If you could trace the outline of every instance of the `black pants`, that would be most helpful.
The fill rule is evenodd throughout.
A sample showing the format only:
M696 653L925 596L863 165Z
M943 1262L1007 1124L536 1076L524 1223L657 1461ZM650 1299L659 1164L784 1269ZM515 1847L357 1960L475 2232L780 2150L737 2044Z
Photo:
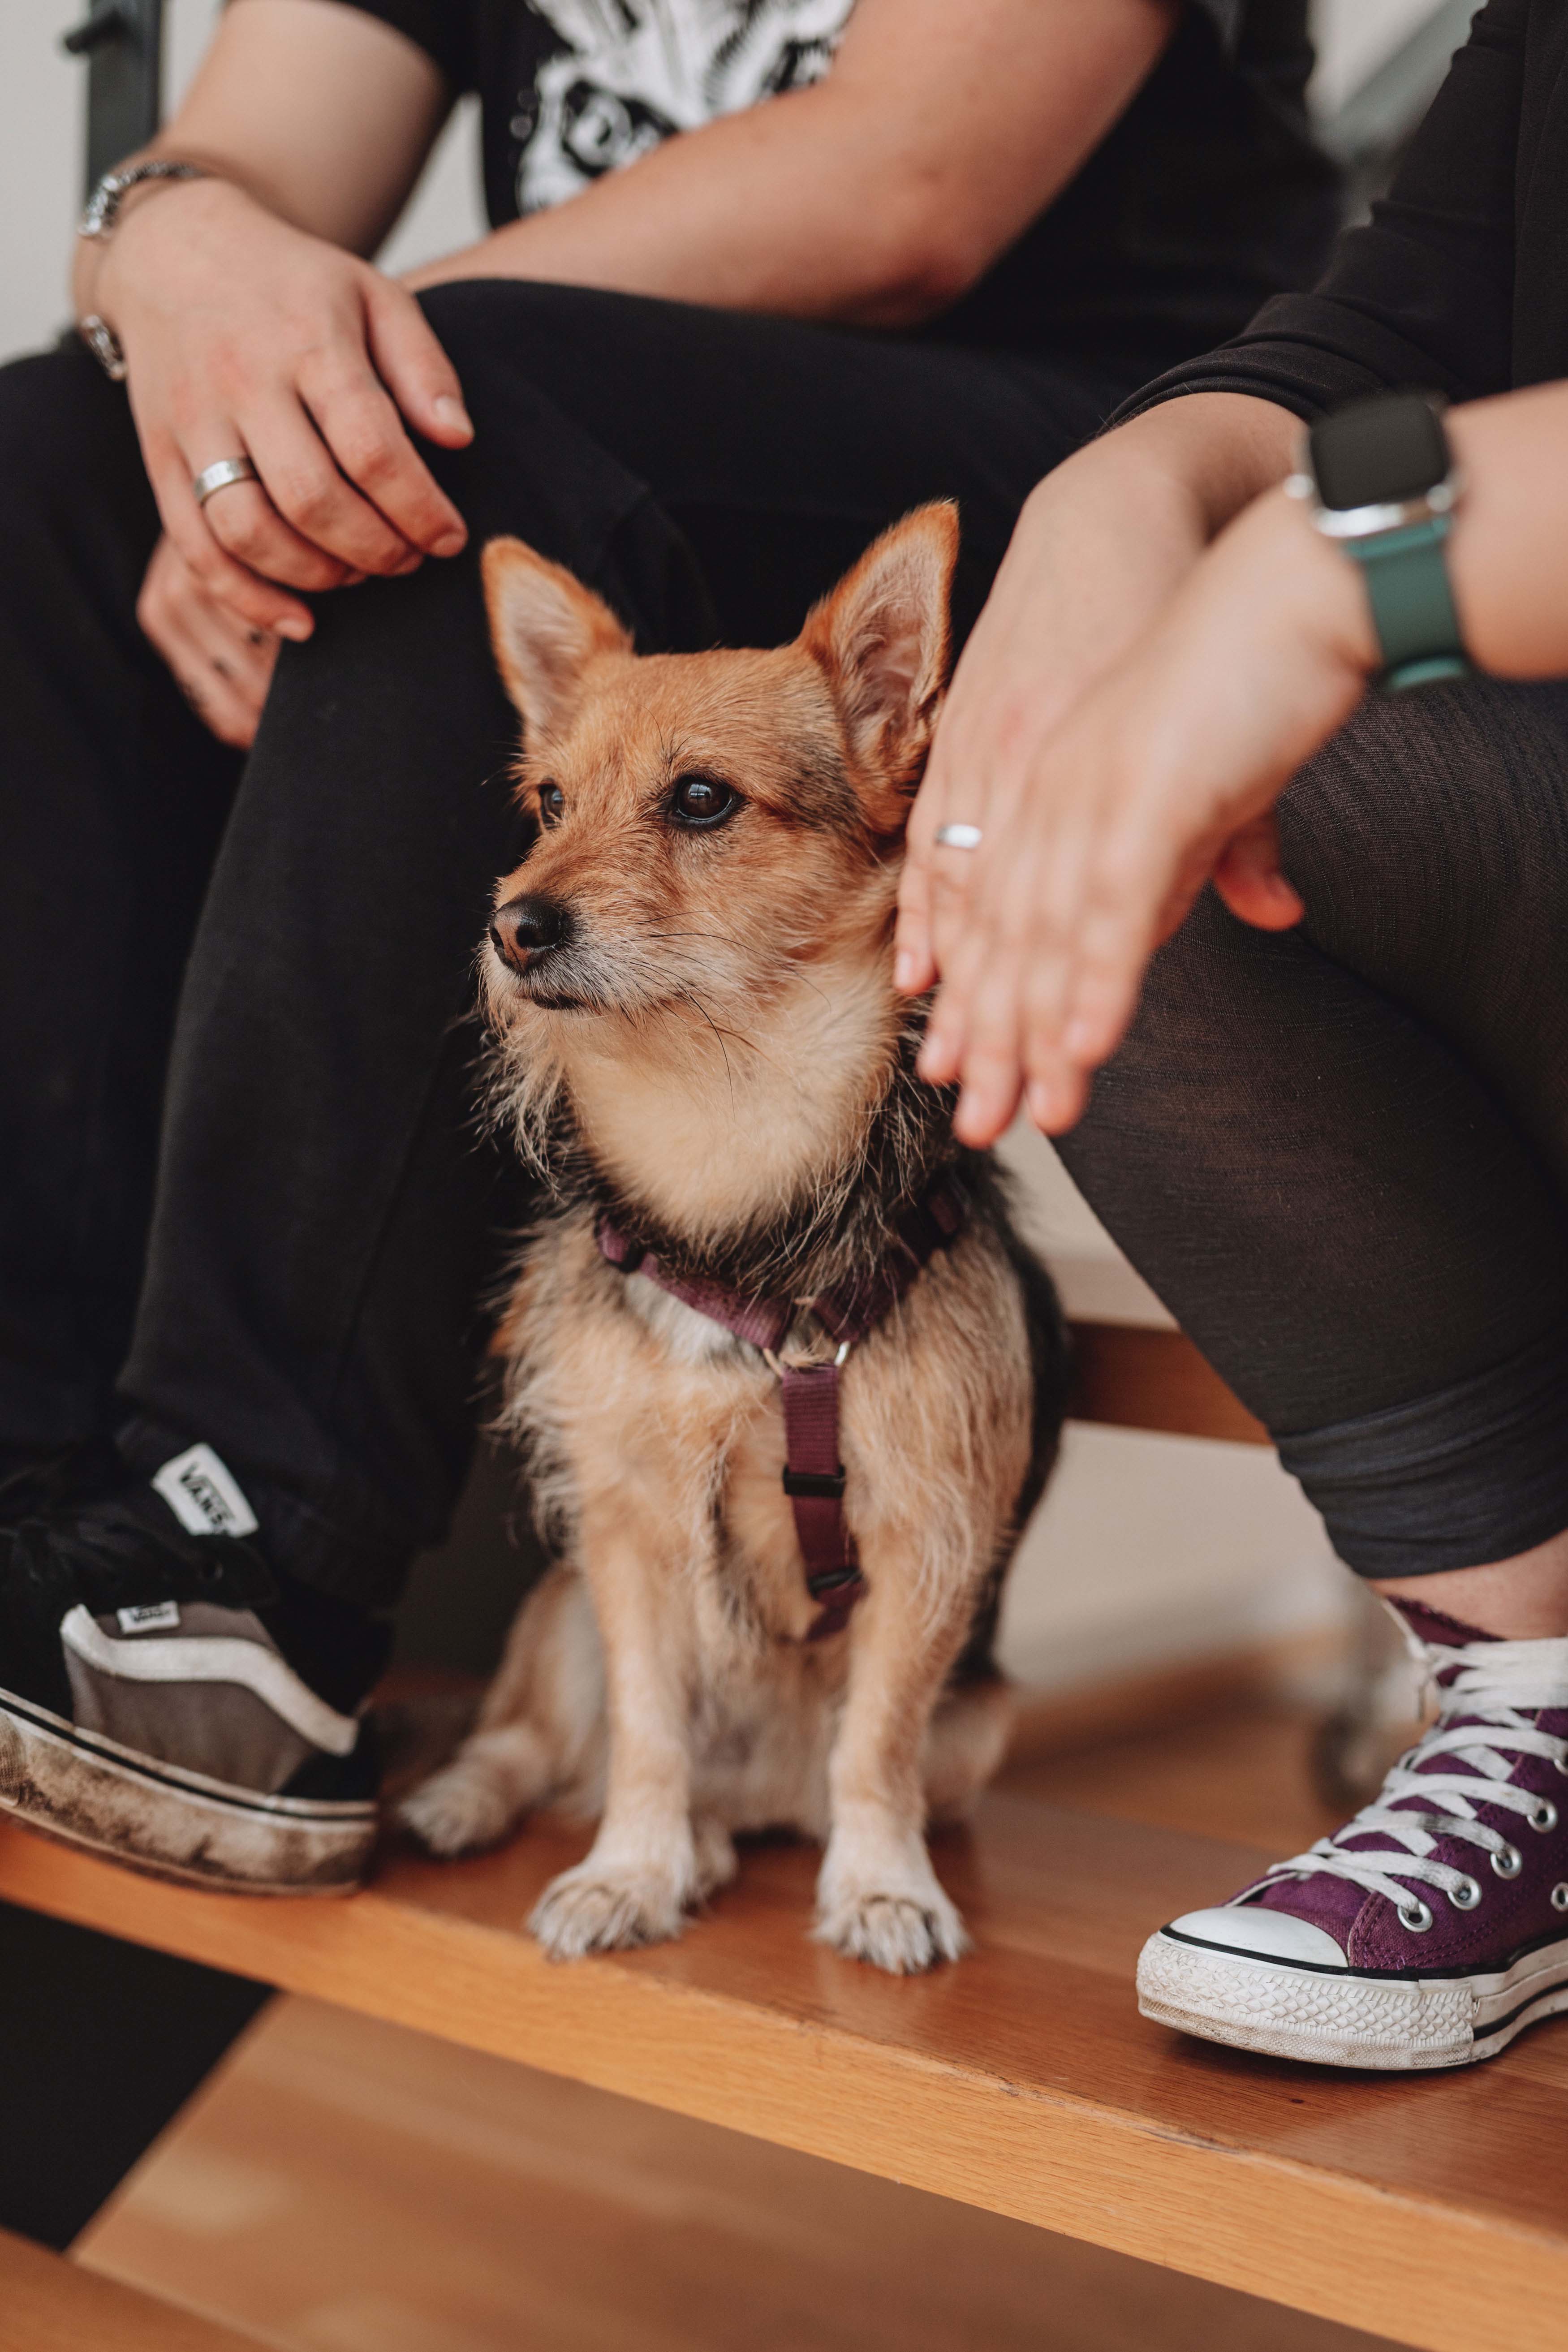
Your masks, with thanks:
M1299 930L1268 935L1235 921L1210 893L1152 965L1138 1019L1062 1154L1097 1211L1195 1340L1267 1424L1350 1565L1368 1576L1407 1576L1509 1558L1568 1526L1568 688L1475 681L1368 705L1289 788L1281 807L1285 863L1309 909Z
M880 527L928 496L956 494L965 520L957 619L973 620L1026 491L1131 388L1112 368L1027 362L569 289L478 282L437 291L426 306L461 376L478 434L470 451L430 458L473 533L466 557L321 600L313 642L284 651L254 751L243 763L205 734L138 631L133 603L158 528L123 394L75 347L0 373L0 450L8 527L0 571L0 1454L126 1423L122 1443L148 1468L195 1437L214 1443L243 1481L279 1559L304 1579L370 1604L393 1597L410 1553L441 1535L471 1448L479 1303L522 1206L514 1171L474 1130L470 963L494 880L521 847L507 778L516 728L491 667L478 587L477 550L496 530L515 531L598 587L650 649L781 641Z

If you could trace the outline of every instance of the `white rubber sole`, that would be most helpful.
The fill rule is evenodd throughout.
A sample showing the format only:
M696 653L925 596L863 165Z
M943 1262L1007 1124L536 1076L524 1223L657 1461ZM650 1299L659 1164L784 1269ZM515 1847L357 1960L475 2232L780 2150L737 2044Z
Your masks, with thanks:
M1289 1962L1187 1939L1163 1929L1145 1944L1137 1972L1140 2013L1196 2037L1258 2053L1319 2063L1390 2071L1429 2070L1477 2063L1501 2052L1526 2027L1568 2008L1568 1937L1525 1952L1506 1970L1484 1974L1406 1978Z
M56 1840L162 1879L224 1892L284 1895L348 1893L363 1880L374 1843L378 1810L374 1801L330 1801L265 1796L147 1758L0 1690L0 1813Z

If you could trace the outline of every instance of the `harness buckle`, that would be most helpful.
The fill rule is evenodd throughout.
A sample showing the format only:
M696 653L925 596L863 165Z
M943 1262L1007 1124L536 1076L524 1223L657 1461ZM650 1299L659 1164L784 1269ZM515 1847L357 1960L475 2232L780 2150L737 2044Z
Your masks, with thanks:
M833 1473L819 1473L794 1470L786 1465L782 1474L784 1493L790 1497L842 1501L846 1489L846 1474L842 1466Z

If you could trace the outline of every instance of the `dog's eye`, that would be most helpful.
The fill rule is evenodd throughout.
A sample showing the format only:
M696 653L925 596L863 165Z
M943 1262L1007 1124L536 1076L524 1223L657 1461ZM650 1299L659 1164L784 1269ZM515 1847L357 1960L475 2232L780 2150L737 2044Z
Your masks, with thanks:
M553 783L546 783L539 789L539 802L542 822L548 828L558 823L564 810L564 797L561 788Z
M668 810L675 822L688 828L710 828L726 820L740 805L739 796L725 783L696 773L679 777L673 787Z

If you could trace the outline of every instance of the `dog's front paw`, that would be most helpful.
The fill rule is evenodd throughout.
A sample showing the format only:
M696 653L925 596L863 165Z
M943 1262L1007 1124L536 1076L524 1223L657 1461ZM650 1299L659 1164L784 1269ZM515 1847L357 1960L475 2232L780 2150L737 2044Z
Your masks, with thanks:
M685 1920L685 1896L681 1886L666 1879L596 1864L591 1853L584 1863L556 1877L544 1890L527 1925L551 1958L565 1961L598 1952L638 1947L679 1937Z
M937 1881L922 1843L899 1841L883 1850L881 1841L867 1838L830 1845L818 1883L816 1937L847 1957L863 1960L897 1975L921 1972L944 1960L956 1960L972 1948L960 1914Z
M957 1908L939 1890L936 1899L919 1900L898 1895L872 1894L858 1896L820 1918L814 1931L816 1937L848 1958L863 1960L895 1974L921 1973L943 1960L957 1960L972 1947Z

